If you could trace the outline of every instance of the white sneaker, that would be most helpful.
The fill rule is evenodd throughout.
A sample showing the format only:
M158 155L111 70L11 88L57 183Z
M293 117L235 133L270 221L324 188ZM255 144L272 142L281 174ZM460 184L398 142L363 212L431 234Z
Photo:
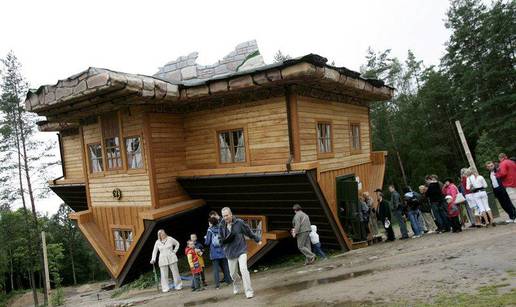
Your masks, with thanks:
M513 223L516 223L516 219L515 220L514 218Z
M253 298L254 296L254 294L252 293L248 294L246 294L246 298L249 299Z
M239 289L236 287L234 287L233 290L233 294L236 295L239 293Z
M509 219L504 222L508 224L509 223L514 223L514 221L510 219Z

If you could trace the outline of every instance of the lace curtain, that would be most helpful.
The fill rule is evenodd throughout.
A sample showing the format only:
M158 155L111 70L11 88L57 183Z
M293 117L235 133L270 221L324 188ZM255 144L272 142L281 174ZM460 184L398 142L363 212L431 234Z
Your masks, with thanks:
M139 137L133 137L131 138L127 138L126 141L126 148L128 163L128 168L132 169L141 168L143 167L140 139Z

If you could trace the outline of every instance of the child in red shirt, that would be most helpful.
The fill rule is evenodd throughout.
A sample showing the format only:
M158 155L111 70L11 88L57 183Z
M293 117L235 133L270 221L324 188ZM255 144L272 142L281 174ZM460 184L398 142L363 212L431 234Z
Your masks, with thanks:
M187 257L188 261L192 274L193 278L192 283L192 291L199 291L203 290L201 287L201 279L202 267L200 263L198 254L195 250L195 244L193 240L189 240L185 249L185 254Z

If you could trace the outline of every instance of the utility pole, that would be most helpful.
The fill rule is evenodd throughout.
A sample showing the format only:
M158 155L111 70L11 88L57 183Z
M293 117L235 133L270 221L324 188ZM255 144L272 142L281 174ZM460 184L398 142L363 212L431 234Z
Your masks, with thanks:
M44 282L46 286L44 290L46 291L47 297L50 297L50 282L49 275L48 260L46 242L46 238L44 230L43 232L42 230L41 235L43 252L44 268L43 267L44 275Z
M462 145L466 155L468 161L471 168L475 170L475 172L478 172L467 142L464 134L459 120L456 120L455 123Z

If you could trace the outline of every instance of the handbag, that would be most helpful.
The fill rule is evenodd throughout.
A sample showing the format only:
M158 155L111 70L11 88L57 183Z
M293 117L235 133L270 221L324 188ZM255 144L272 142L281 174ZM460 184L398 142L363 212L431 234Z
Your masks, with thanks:
M458 193L456 196L454 203L455 204L460 204L465 202L466 200L462 193Z

